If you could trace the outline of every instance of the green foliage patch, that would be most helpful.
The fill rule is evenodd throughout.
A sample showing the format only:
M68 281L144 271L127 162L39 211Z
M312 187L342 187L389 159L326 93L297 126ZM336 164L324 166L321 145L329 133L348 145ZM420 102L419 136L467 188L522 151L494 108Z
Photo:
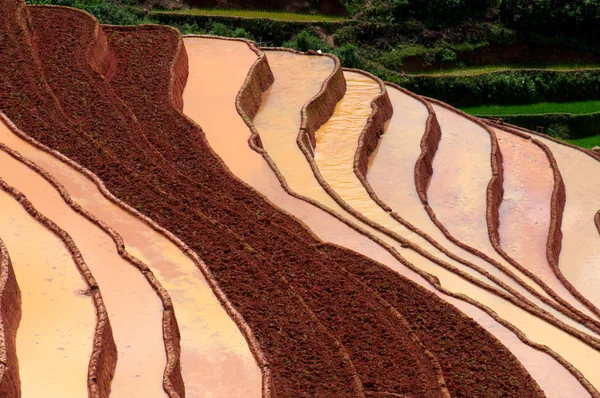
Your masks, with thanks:
M344 17L315 14L292 13L279 11L251 10L233 9L190 9L186 10L166 11L157 11L163 13L167 13L193 15L216 16L254 18L262 18L287 21L338 21L348 19Z
M474 115L483 116L494 116L519 115L542 114L557 113L584 114L600 112L600 101L581 101L579 102L555 103L546 102L522 105L500 105L487 105L461 108L463 111Z
M55 5L72 7L84 10L95 16L102 24L125 25L135 25L151 23L151 20L114 3L106 0L26 0L27 4L42 5Z

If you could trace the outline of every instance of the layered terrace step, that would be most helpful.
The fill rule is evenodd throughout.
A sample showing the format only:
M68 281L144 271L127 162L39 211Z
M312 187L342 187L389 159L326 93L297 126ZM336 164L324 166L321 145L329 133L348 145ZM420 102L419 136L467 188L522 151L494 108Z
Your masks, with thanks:
M274 128L265 130L267 138L263 138L261 126L261 116L262 112L275 112L279 117L286 116L285 112L277 112L277 109L286 109L287 113L288 111L291 119L298 111L294 112L293 109L287 108L292 104L285 103L283 99L270 103L267 101L263 106L259 112L255 120L257 132L264 147L265 146L269 145L269 135L271 134L276 137L278 131ZM289 84L287 81L287 75L283 72L291 67L284 68L280 66L286 62L278 63L278 58L271 55L279 53L266 50L266 53L275 76L275 82L271 90L271 95L284 85ZM567 371L563 369L562 371L563 377L552 380L546 377L545 380L545 385L549 391L554 389L549 386L555 383L565 383L564 387L570 385L571 387L571 391L581 391L580 388L574 380L569 376ZM267 151L271 160L273 156L281 156L280 158L284 163L283 167L290 167L294 168L293 163L290 162L290 156L282 156L277 153L277 148L282 147L279 145L273 145L272 147L276 152L273 154ZM289 136L293 138L293 131L289 124L282 124L283 128L279 131L282 135L278 137L280 139L285 138L283 133L289 131ZM293 192L295 191L288 184L289 179L283 179L280 175L281 182L289 190ZM313 223L309 224L314 227L314 231L318 234L323 234L323 227L320 228ZM294 86L290 84L285 91L292 94L286 98L294 98L293 95ZM391 266L402 271L401 265L397 263ZM306 181L310 181L310 173L308 176L305 174ZM280 165L276 165L277 172L281 171ZM301 163L294 169L298 170L298 168L303 167ZM299 120L296 124L296 132L299 127ZM547 363L553 363L552 359L548 358ZM288 147L294 148L293 144L287 144ZM544 378L543 374L538 374L539 377ZM301 215L303 213L297 212L295 214ZM268 96L267 99L273 98L274 97ZM293 156L293 151L289 154ZM289 58L289 56L280 58ZM299 176L299 174L295 174L295 176ZM465 308L464 304L461 308ZM299 104L295 106L298 108ZM565 391L570 389L566 388Z
M564 185L564 199L561 186L557 186L556 207L560 211L564 203L560 228L562 235L562 239L559 252L554 250L558 255L558 270L574 288L597 308L600 304L600 298L597 287L600 282L597 271L599 254L598 243L600 238L595 221L600 204L597 193L600 187L596 173L600 168L600 164L596 157L582 150L525 130L501 127L493 129L501 134L509 134L520 133L530 137L548 148L556 165L554 165Z
M113 394L131 396L141 392L146 396L153 397L165 396L162 386L162 380L166 365L166 358L162 326L162 306L158 296L149 282L135 265L125 260L118 252L116 244L111 237L97 225L71 208L51 184L24 163L2 150L0 154L0 164L2 169L11 171L2 173L2 178L25 195L35 208L58 225L72 237L91 272L102 290L104 301L110 320L117 349L119 353L115 375L112 384ZM69 375L69 370L60 370Z
M0 235L10 254L16 276L22 292L22 317L17 333L16 344L22 397L38 397L46 394L64 397L82 397L88 395L88 367L94 346L94 341L97 319L92 291L63 241L30 215L9 192L2 190L0 194ZM7 173L5 169L0 177L5 178Z

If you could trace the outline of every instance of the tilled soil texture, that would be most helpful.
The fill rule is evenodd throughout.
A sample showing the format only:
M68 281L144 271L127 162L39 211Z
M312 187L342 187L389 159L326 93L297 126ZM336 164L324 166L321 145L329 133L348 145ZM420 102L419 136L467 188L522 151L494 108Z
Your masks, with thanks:
M266 265L277 271L296 288L303 300L315 313L319 321L343 344L367 390L435 396L438 388L435 362L424 353L419 343L414 342L403 321L379 302L378 297L367 290L357 281L341 272L326 257L318 256L316 250L305 243L317 243L299 224L267 203L255 192L233 178L210 148L203 133L173 108L169 101L170 65L180 38L172 31L160 29L151 32L135 31L119 31L120 35L109 29L110 43L119 62L116 74L109 84L134 112L149 140L169 163L177 167L178 180L190 175L191 195L196 192L199 198L190 200L195 209L199 209L212 219L226 226L243 239L269 261ZM153 57L153 77L145 69L146 56L153 51L157 52ZM226 275L231 271L216 269L215 273ZM141 96L136 84L147 94ZM378 347L379 351L372 351L371 347ZM204 257L208 265L213 265Z
M110 171L124 173L133 168L131 183L118 187L144 195L135 201L121 190L120 196L134 206L157 218L163 225L177 232L200 253L221 281L225 291L256 332L273 367L276 391L306 391L310 394L361 394L360 383L352 380L355 375L346 351L350 352L353 363L373 390L436 396L440 388L433 364L399 318L389 313L381 303L358 284L347 281L331 266L323 266L314 249L306 248L294 235L282 240L272 225L265 226L256 221L257 215L266 218L275 211L253 192L231 179L215 159L206 147L194 147L193 142L184 157L187 172L204 178L207 186L187 184L183 175L175 176L170 168L144 139L132 118L128 122L126 111L98 74L87 67L84 49L91 36L81 35L80 41L46 36L37 38L47 77L64 109L84 127L102 148L124 161ZM111 85L135 112L146 135L165 139L167 155L178 150L173 141L185 145L185 137L200 140L201 131L174 111L168 99L170 64L179 43L179 35L171 29L146 27L138 30L110 29L108 36L113 40L133 40L134 47L126 47L126 41L114 46L126 52L116 52L117 66ZM70 23L82 30L86 23L78 14L38 7L32 8L35 29L41 32L58 28L65 29ZM127 101L127 93L117 90L123 77L126 90L136 81L135 97ZM151 190L172 194L168 204ZM149 59L153 60L153 68L150 72L145 66ZM291 219L281 216L282 229ZM380 351L373 355L369 347L381 347ZM123 73L128 67L132 67L134 75ZM298 336L306 336L303 344L296 341ZM154 78L162 76L167 78L162 84ZM125 59L125 55L142 57L137 59ZM254 243L262 245L258 250L249 245ZM117 191L108 177L107 185ZM162 71L157 76L151 75L154 70ZM314 315L308 308L319 309ZM249 236L256 228L260 232ZM233 197L222 194L229 191ZM401 362L392 359L407 358Z
M515 396L538 396L542 395L535 383L514 357L496 340L473 322L448 305L438 305L438 299L429 294L431 308L426 311L419 310L423 306L417 298L422 298L421 289L414 284L405 280L384 268L350 251L337 249L335 256L326 255L327 260L338 264L340 269L353 268L356 274L365 273L364 269L371 269L373 273L382 272L401 292L405 288L411 292L402 297L403 301L394 296L395 308L405 316L411 316L413 328L421 331L424 337L430 331L428 339L435 348L436 352L442 353L446 366L444 376L455 378L454 389L455 395L473 396L492 390ZM317 243L298 225L293 225L295 233L307 242ZM461 350L465 346L471 346L471 341L473 349L465 351L476 353L472 357ZM138 105L129 104L134 109L145 105L139 98ZM122 98L132 98L136 93L132 91L130 95L120 94ZM456 331L449 337L445 336L444 330ZM189 154L182 152L178 158L189 158ZM444 313L453 310L452 316L444 317ZM209 148L199 148L204 153L210 153ZM166 120L173 120L173 118L159 117L159 121ZM128 84L123 84L123 87L133 87L132 81ZM182 145L182 149L189 150L192 146ZM216 164L215 159L209 159L208 164ZM488 371L492 369L499 369L498 373ZM453 350L449 349L448 344L454 345ZM131 79L139 74L131 73ZM156 144L160 146L161 140L157 139ZM130 51L126 53L130 56L135 52ZM324 250L320 253L324 255L328 252ZM162 94L163 102L166 95ZM139 121L144 119L138 116ZM483 349L474 349L479 346ZM487 372L481 371L487 368Z
M127 121L127 111L104 85L100 75L88 69L83 50L85 43L50 38L40 35L37 42L39 47L52 46L51 59L43 58L46 75L52 86L68 86L70 90L57 90L57 95L66 111L90 131L90 137L78 132L59 140L52 140L52 134L38 136L27 116L13 119L20 127L48 145L70 156L98 174L113 192L180 236L204 258L232 302L254 330L272 368L275 392L284 396L297 394L335 396L360 395L363 387L353 381L354 373L342 347L333 339L332 334L343 343L368 390L415 394L419 396L436 396L440 390L432 372L433 366L414 342L398 316L394 316L375 295L337 267L338 263L305 243L319 243L289 217L279 214L255 193L231 178L206 145L199 129L177 114L175 119L165 89L152 80L152 72L159 67L165 47L173 53L177 45L177 35L169 29L146 27L130 31L111 30L108 36L115 49L121 49L127 39L132 40L131 55L144 56L141 66L151 62L153 69L127 77L139 87L128 101L149 137L154 129L167 130L167 146L185 146L191 168L180 168L197 179L194 185L164 163L156 164L160 159L144 139L134 122ZM406 361L378 374L368 367L382 361L403 359L408 353L413 355ZM341 262L362 269L366 264L345 250ZM68 143L67 138L89 146L86 152L74 151L75 143ZM112 84L113 88L118 86L120 69L118 65ZM54 23L66 24L66 15L57 15ZM197 138L197 145L188 145L184 138ZM117 53L117 65L124 64L123 54ZM400 373L413 366L417 372ZM26 116L29 108L21 107L20 111ZM163 93L149 94L158 87ZM137 51L145 41L147 48ZM410 378L411 385L401 384Z

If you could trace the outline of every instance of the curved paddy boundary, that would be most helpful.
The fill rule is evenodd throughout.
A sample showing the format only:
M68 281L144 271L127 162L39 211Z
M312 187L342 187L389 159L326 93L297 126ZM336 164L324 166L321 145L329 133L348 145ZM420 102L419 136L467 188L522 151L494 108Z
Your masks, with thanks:
M219 299L228 312L236 315L233 319L242 331L261 370L263 377L262 397L270 397L277 393L275 385L274 374L276 370L267 360L266 350L256 337L251 327L226 295L219 287L217 280L208 266L204 265L203 270L206 276L211 282L211 287L217 287L222 294ZM318 320L299 294L295 291L293 287L279 272L274 272L275 276L284 284L285 290L289 292L303 312L308 315L311 321L315 323L319 333L325 335L327 340L331 341L343 359L344 365L352 375L351 381L353 392L359 396L364 396L362 383L346 350ZM183 85L179 91L174 83L181 79L172 75L183 70L187 75L187 69L179 68L175 65L182 62L180 58L184 58L187 66L187 57L183 41L179 37L176 53L171 63L170 72L170 80L168 98L171 107L177 112L178 116L193 124L195 128L201 129L195 123L187 118L182 112L182 106L178 106L179 103L183 104L182 99ZM262 71L266 74L268 79L266 83L260 85L254 95L261 97L262 91L268 89L273 80L272 73L269 80L270 69L265 56L257 60L262 66ZM239 244L255 255L261 257L261 263L269 262L259 254L247 243L243 237L237 235L226 226L222 226L226 231L234 235ZM113 30L126 33L133 32L139 28L115 26L109 26ZM145 25L141 27L148 29L157 28L169 31L174 34L179 35L178 31L170 27ZM203 216L206 218L205 222L216 225L217 221L209 217ZM222 160L215 155L217 160L225 170L226 167ZM181 97L180 101L174 97Z
M57 141L54 137L53 124L49 126L49 133L38 135L40 131L35 129L36 123L28 124L31 120L31 116L27 114L30 108L24 107L18 101L16 109L24 112L25 118L17 118L17 121L23 124L28 128L34 127L31 132L45 142L62 149L66 153L73 155L75 159L79 159L82 163L87 165L100 173L106 178L108 184L123 196L127 193L120 189L121 186L127 186L131 177L138 182L141 178L143 183L149 183L143 178L144 177L122 166L113 170L129 171L133 174L128 178L118 175L109 175L110 169L106 167L107 161L119 166L119 162L115 156L104 148L102 144L97 142L83 131L76 130L72 131L68 129L63 130L65 134L59 137L64 138L64 142ZM145 192L154 198L157 194L162 195L169 195L156 187L152 187L150 191ZM184 230L192 234L187 236L188 239L197 232L186 227L187 223L179 226L176 230ZM275 289L275 293L281 291L280 298L286 298L289 294L289 289L283 288ZM295 314L299 317L301 315L305 317L304 313L298 311L290 306L291 311L286 314ZM249 254L242 250L237 253L238 257L250 259ZM244 247L243 239L239 238L234 240L240 248ZM204 218L201 222L207 225L214 224L213 220ZM313 327L312 323L310 329L305 330L306 334L313 336ZM295 322L301 321L311 323L302 318L293 317ZM225 228L221 227L220 234L230 234ZM181 220L188 220L184 215L177 213ZM126 199L135 206L135 200L130 201L129 196ZM203 249L195 242L194 245L197 249ZM233 248L235 242L231 242L229 246ZM198 241L200 237L196 237L192 242ZM260 267L253 271L260 273ZM164 222L169 223L164 220L164 217L158 217ZM322 344L319 348L327 350L330 348L323 348ZM44 112L47 108L41 108L40 111ZM314 353L320 356L320 350ZM268 393L270 386L265 386ZM218 253L219 248L218 243L216 248ZM295 307L299 306L296 300ZM273 286L279 286L276 282ZM199 252L206 252L204 249ZM49 90L49 95L53 94ZM81 151L74 150L76 148ZM341 381L346 383L346 380ZM44 78L39 79L43 81ZM347 364L345 367L348 368Z
M533 281L554 299L556 303L550 300L542 295L504 266L480 251L455 238L449 231L438 219L427 200L427 188L432 175L429 171L433 172L433 161L435 154L429 145L433 143L433 148L437 148L442 133L435 133L439 126L436 118L432 125L432 130L425 132L421 146L426 148L426 152L422 153L415 166L415 178L425 178L425 182L417 183L418 192L426 211L431 219L447 238L458 246L482 259L497 268L540 300L558 311L583 325L596 333L600 333L600 322L581 312L557 294L537 276L506 254L500 246L498 229L499 223L499 209L503 196L503 177L502 156L494 132L478 120L444 103L434 99L425 98L425 100L445 108L475 123L486 131L490 135L491 143L491 158L492 176L487 188L487 212L486 217L488 228L488 235L495 250L509 263ZM552 317L548 317L544 310L540 310L543 318L570 334L573 329ZM577 331L577 337L596 348L599 339Z
M97 171L105 178L108 185L126 199L130 205L136 206L136 201L140 196L134 197L130 200L129 195L140 195L138 189L144 190L145 198L159 199L159 201L167 200L172 203L175 199L173 195L152 184L148 175L142 175L120 163L115 155L107 150L102 142L97 142L91 137L82 133L78 136L69 135L70 143L66 140L62 143L50 140L51 134L45 136L41 136L40 139L50 143L50 145L56 145L66 153ZM237 265L242 269L245 262L254 266L251 272L255 275L261 274L259 264L264 263L264 259L258 260L248 253L252 248L244 242L243 238L237 236L228 241L225 237L230 235L232 232L224 226L216 224L214 220L199 213L195 215L195 219L190 221L192 216L189 213L189 209L183 213L172 210L169 206L164 208L183 223L173 227L173 223L166 220L162 214L162 208L153 208L156 217L176 231L185 232L185 237L188 241L198 252L203 253L207 256L213 258L223 253L219 249L224 250L228 254L232 249L239 260ZM303 323L305 334L311 336L320 334L319 343L315 347L316 350L311 353L317 357L323 356L323 362L328 354L330 357L338 355L343 356L339 351L339 347L335 349L335 343L330 341L331 339L320 330L316 332L315 326L310 314L306 313L300 304L297 299L297 295L292 294L289 288L281 284L285 281L276 281L265 286L272 286L270 292L284 302L283 307L288 306L288 308L276 309L276 311L280 311L287 310L288 317L292 314L297 314L289 320L282 318L281 323L291 321L292 318L294 323ZM113 145L111 148L121 156L117 158L129 160L139 158L135 152L122 152L128 148ZM213 239L207 241L208 237L198 236L198 230L193 228L194 220L197 224L195 225L213 225L213 228L208 227L209 237L212 232ZM343 388L348 392L351 388L356 390L356 384L348 380L342 379L337 382L337 388ZM132 180L139 184L143 184L143 187L136 186L133 191L123 191L123 187L127 187L131 188ZM85 146L84 150L80 152L71 150L77 146ZM150 29L164 29L161 27L146 27L139 28L145 31ZM137 148L136 141L128 143L131 148ZM122 175L123 171L131 173L128 178ZM263 274L260 278L267 279L272 276ZM212 248L214 246L214 250L206 250L203 246L205 245ZM329 382L326 387L330 390L333 383ZM116 170L120 171L118 175L109 173ZM341 367L350 370L351 366L346 365ZM122 141L126 136L116 137ZM113 168L107 167L108 164L113 164ZM27 114L27 108L21 110ZM224 259L232 256L230 255L225 255ZM153 162L145 164L153 166ZM142 142L145 137L141 134ZM67 81L67 87L71 83ZM172 34L177 31L171 30ZM95 118L94 123L99 121ZM220 235L224 236L221 238L217 237ZM257 312L259 318L262 316ZM25 119L24 124L29 120ZM288 338L282 335L281 338ZM163 170L158 170L161 174ZM351 383L353 387L348 387ZM64 96L69 94L62 93ZM113 129L118 126L112 126ZM242 270L238 272L247 272ZM346 370L342 371L337 373L342 373ZM337 362L340 358L335 359ZM150 148L149 152L153 152ZM84 65L77 65L81 67ZM213 240L217 242L210 242Z
M148 266L127 252L122 238L116 231L75 202L65 188L48 172L9 147L0 142L0 149L41 176L52 185L69 207L105 232L114 242L118 253L121 257L139 270L159 297L163 307L163 335L167 357L167 366L165 370L163 383L166 392L171 396L176 397L172 390L178 390L172 385L173 381L183 383L181 379L180 370L177 362L180 354L179 344L180 340L179 331L172 303L167 291L162 287Z
M229 315L243 332L247 339L254 355L260 359L259 363L265 364L264 376L267 382L264 383L263 392L263 396L267 398L271 396L270 369L266 366L266 362L252 331L239 312L235 309L219 286L216 280L205 264L195 252L186 244L176 236L139 211L133 208L113 195L106 187L100 178L90 171L59 152L48 147L27 135L20 130L0 111L0 117L5 124L16 134L22 139L38 149L46 153L82 174L97 187L100 193L109 201L136 218L167 239L180 249L202 272L219 301ZM179 339L179 334L172 337ZM165 313L169 311L165 308Z
M435 276L422 271L407 261L394 249L369 233L349 222L332 211L314 201L292 192L274 163L262 148L256 148L256 143L251 139L249 145L261 152L280 180L286 191L296 197L313 204L326 211L387 249L393 256L410 269L418 273L432 284L436 289L448 295L465 301L483 310L504 326L515 333L525 344L549 354L574 375L593 397L600 397L600 393L587 380L580 372L562 357L544 345L538 344L530 340L520 330L510 323L498 317L496 313L484 305L464 295L455 293L443 288ZM350 208L323 179L314 161L312 149L306 144L314 142L303 127L310 124L304 120L309 117L306 105L302 111L302 126L297 141L298 145L305 155L320 185L348 212L368 225L388 235L393 237L404 245L431 259L424 251L376 224ZM385 107L391 104L383 83L380 79L364 71L347 69L361 73L379 82L382 87L382 94L373 100L373 112L363 133L380 136L383 129L383 123L391 117L391 113L386 117ZM557 320L546 312L528 305L524 306L519 304L511 297L498 291L493 292L533 314L544 319L595 348L600 349L596 340ZM328 90L329 86L336 83L335 75L340 72L334 71L331 78L324 82L322 91L312 99L322 106L330 105L332 115L337 101L332 104L327 99L333 98L322 93ZM447 264L435 259L431 260L490 292L489 287L483 285L477 280ZM358 155L355 159L356 169L365 168L368 163L368 157ZM434 117L426 121L429 126L437 125L441 137L441 131L431 105L427 105ZM373 143L365 144L363 140L363 145L367 151L374 151ZM273 50L279 50L302 54L293 50L277 48ZM342 69L337 58L333 57L336 62L336 69ZM498 179L489 183L491 187L497 186ZM254 126L250 126L254 136L258 136ZM324 122L315 124L315 132ZM428 155L432 161L436 152L432 152ZM488 211L489 217L493 217L493 212ZM334 94L342 91L333 89ZM496 208L496 218L498 218L498 208ZM494 197L488 191L488 196ZM433 171L430 163L429 170ZM310 55L317 55L311 51ZM338 94L340 99L344 96ZM378 127L375 123L381 123Z
M506 284L478 266L463 260L443 249L444 253L475 270L489 279L505 290L511 292L512 295L491 286L439 259L406 239L374 222L349 206L329 185L323 178L313 157L313 148L309 145L312 141L305 127L311 125L321 127L318 123L312 124L304 120L310 119L307 112L309 108L308 104L302 109L302 126L297 139L297 143L307 159L316 178L325 191L345 210L353 216L367 225L399 242L404 247L408 248L481 288L499 296L536 316L549 321L555 326L581 340L593 347L600 350L600 340L565 324L544 310L540 308ZM350 71L360 73L378 82L382 89L382 93L374 99L372 105L373 111L365 127L365 131L373 135L380 136L383 129L383 124L391 117L393 110L390 111L391 103L384 84L380 79L367 72L353 69L343 69ZM314 99L324 106L328 104L333 95L324 95L321 91ZM335 77L339 72L335 69L330 79L326 80L323 86L325 91L330 85L334 85L338 82ZM600 333L600 328L594 325L595 321L587 317L590 321L586 323L579 318L575 318L595 331ZM359 155L355 159L355 163L359 168L362 162L366 166L369 159ZM520 281L517 277L495 261L496 266L513 278ZM268 49L270 50L285 51L301 54L300 52L283 48ZM540 296L541 300L552 307L557 306L546 298ZM519 282L529 291L538 293L523 281ZM556 309L569 317L570 313L558 308ZM493 261L482 253L485 261ZM471 249L472 254L480 253L475 249ZM496 186L498 179L489 183ZM336 69L340 61L336 60ZM414 227L414 231L423 232ZM534 278L540 279L528 271ZM313 56L317 53L306 53ZM439 226L444 228L442 224L438 222ZM436 241L434 246L439 247Z
M341 216L320 203L297 193L290 188L277 166L262 146L259 134L251 120L255 114L252 110L261 106L246 102L252 99L259 102L262 98L244 94L244 90L250 90L252 86L258 84L251 82L261 76L251 70L250 74L237 99L238 112L245 121L251 132L249 144L252 149L262 155L280 181L281 185L287 193L324 211L381 246L402 264L425 279L434 288L444 294L466 302L484 311L496 321L511 331L524 343L549 355L572 373L576 378L592 395L597 392L581 373L560 356L547 347L530 341L524 333L498 316L494 311L465 295L455 293L443 287L436 277L416 267L403 258L395 249L372 234ZM431 293L425 291L418 285L385 266L352 251L354 255L363 257L372 266L359 268L347 267L349 271L356 275L376 292L388 292L382 296L400 312L407 316L404 310L413 306L422 307L434 302L436 306L445 305L447 312L457 311L459 317L470 319L450 305L444 302ZM324 53L335 60L335 69L332 74L323 84L322 89L302 110L302 126L308 126L306 119L310 117L308 111L310 103L317 102L332 116L336 105L345 93L345 80L339 80L339 75L343 76L339 59ZM430 301L411 302L403 287L408 284L413 285L421 295L431 294ZM529 375L523 365L514 358L510 352L493 337L490 338L494 341L489 345L501 345L503 354L511 356L505 363L515 359L517 369ZM298 138L299 146L306 145L304 151L312 155L308 147L311 142L305 129L301 129ZM342 251L347 256L348 249L329 243L318 246L329 253ZM543 396L543 393L535 381L529 380L532 387L531 396ZM297 51L285 48L264 48L268 50L285 51L298 54L304 54ZM314 132L328 119L312 124ZM425 336L433 336L432 327L420 338L425 342ZM451 369L465 364L460 361L448 366ZM483 328L473 321L471 326L487 333ZM340 83L344 85L332 90L331 85ZM445 350L437 351L437 355L443 355L450 352ZM449 355L447 359L450 362L459 356ZM419 314L413 321L423 319ZM319 239L313 232L309 230L315 239ZM310 55L318 55L315 51L310 53ZM440 331L449 329L441 327ZM476 372L471 375L481 374ZM255 45L251 41L249 45Z
M600 310L576 289L564 276L559 267L559 260L562 237L561 225L566 201L566 188L556 160L550 148L542 142L522 131L507 126L490 124L499 129L528 140L543 150L548 160L554 176L554 186L551 199L551 221L546 252L548 263L556 276L569 292L594 313L600 316ZM593 217L600 234L600 211ZM580 151L588 155L597 161L600 161L600 159L589 151L583 150ZM574 148L582 149L567 144L565 145Z
M307 273L310 278L310 274L317 275L323 271L327 276L318 279L320 284L325 286L328 293L331 296L339 294L334 287L332 280L339 279L341 275L346 281L346 288L349 294L353 295L354 299L352 301L357 303L364 300L364 305L379 307L372 315L366 316L367 319L372 316L381 317L384 312L392 312L391 315L390 321L403 323L403 319L388 306L390 305L383 305L386 303L381 302L380 298L376 296L357 281L353 279L351 275L346 274L339 269L332 267L325 267L321 264L317 269L313 268L314 264L305 264L306 269L308 270L312 269L312 271ZM329 307L329 311L336 316L339 314L346 312L346 317L353 319L352 326L340 324L331 324L331 318L321 316L318 321L327 323L326 328L338 331L336 336L340 336L346 344L350 344L348 351L353 352L353 360L358 368L360 368L361 372L367 372L374 366L378 366L372 360L362 354L362 351L356 349L359 345L356 344L356 338L351 345L349 339L350 335L355 336L364 334L361 328L356 329L356 325L359 325L365 322L365 318L365 314L356 317L357 313L355 312L348 312L342 308L350 307L354 305L346 301L345 305L336 305L337 308ZM289 235L291 240L298 241L298 237L294 232L290 232L290 230L296 230L301 233L305 234L306 230L301 227L297 224L289 224L289 219L285 227L281 227L274 223L270 223L271 227L269 228L277 228L285 235ZM397 342L403 341L409 344L415 344L418 348L419 344L418 340L414 336L407 339L402 334L408 332L410 335L410 329L406 325L403 327L393 326L391 330L396 330L394 338L398 339ZM302 300L306 300L307 304L313 303L312 305L324 309L329 305L325 298L319 298L318 295L314 295L306 290L308 286L303 288L306 292L305 296ZM305 275L300 275L294 271L290 273L290 271L284 269L283 279L287 279L289 277L292 286L297 285L303 286L307 281L303 280ZM380 374L370 374L371 378L375 377L374 384L377 388L385 388L385 384L390 382L392 378L388 379L381 376L384 372ZM288 247L296 246L296 250L297 250L304 246L303 252L314 252L314 249L307 245L301 244L291 245L288 241L287 246ZM224 168L227 166L215 155L209 147L205 148L199 146L198 150L206 151L210 151L220 165ZM383 348L390 345L384 342L379 336L375 339L379 339L380 348L385 349ZM419 372L423 372L424 369L427 369L424 374L431 372L431 366L429 365L425 367L421 366ZM277 208L277 212L280 212L280 216L274 215L283 219L288 218L287 215L282 213ZM437 377L438 379L438 384L443 384L443 379L440 372ZM262 201L271 205L266 198L261 195L259 195ZM371 339L374 339L377 334L382 333L379 331L375 331L375 334L371 334ZM439 366L435 366L435 358L431 357L428 359L434 363L434 368L439 368ZM409 351L415 356L421 355L416 353L414 348ZM275 261L289 261L290 257L286 257L288 260L281 258ZM430 386L426 387L424 385L417 388L423 388L430 389ZM396 378L400 375L404 375L404 373L396 373ZM253 196L257 194L255 191L252 191ZM406 380L410 385L413 381ZM247 188L250 188L245 184L243 185ZM252 245L252 240L248 242ZM390 336L384 340L389 340ZM311 285L315 283L312 280ZM354 331L348 334L350 330ZM206 139L203 137L202 142ZM300 252L296 253L301 256ZM185 122L189 122L187 118ZM257 229L256 225L253 229ZM314 253L310 255L314 257ZM361 291L363 293L356 294ZM292 255L292 258L296 255ZM400 366L397 363L396 366ZM386 348L390 349L391 347Z
M0 240L0 396L10 398L21 396L21 388L19 374L19 368L16 350L16 336L21 318L21 293L17 282L8 251L4 243Z
M163 388L170 397L176 397L185 396L185 391L181 371L180 359L181 355L180 344L180 335L173 305L168 293L162 286L148 267L138 259L130 255L125 249L122 238L114 230L73 201L67 191L53 177L2 144L0 148L13 157L37 172L53 185L70 207L108 234L115 243L119 255L139 270L144 276L161 301L163 309L163 337L167 359L163 377ZM89 44L86 50L86 59L91 71L103 76L115 68L115 58L109 50L108 43L104 32L98 20L93 16L81 10L68 7L43 5L41 6L29 6L33 13L49 10L53 13L68 13L91 20L93 25L93 30Z
M4 180L0 178L0 188L18 202L29 215L50 231L63 242L89 289L96 309L96 326L94 334L93 348L90 358L88 373L88 392L90 397L109 397L110 383L115 371L117 359L117 348L114 341L108 315L98 286L76 245L68 233L63 230L52 221L37 211L31 203L21 192L7 184Z

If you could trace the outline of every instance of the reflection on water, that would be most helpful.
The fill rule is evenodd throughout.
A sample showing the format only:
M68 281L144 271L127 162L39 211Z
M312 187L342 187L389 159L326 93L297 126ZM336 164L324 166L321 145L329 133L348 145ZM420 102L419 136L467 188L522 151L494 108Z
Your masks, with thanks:
M562 223L563 240L559 261L559 266L563 274L576 288L581 293L597 307L600 307L600 236L594 222L594 217L600 206L600 163L580 151L561 145L541 137L535 137L551 149L563 178L566 190L566 201Z
M112 386L113 393L131 396L141 393L148 397L165 397L161 382L166 362L162 332L162 306L156 294L140 271L119 256L115 245L111 238L98 227L70 208L50 184L33 171L4 152L0 152L0 169L11 171L3 175L6 182L20 190L39 211L66 231L73 239L100 288L110 320L114 337L119 353L119 358Z

